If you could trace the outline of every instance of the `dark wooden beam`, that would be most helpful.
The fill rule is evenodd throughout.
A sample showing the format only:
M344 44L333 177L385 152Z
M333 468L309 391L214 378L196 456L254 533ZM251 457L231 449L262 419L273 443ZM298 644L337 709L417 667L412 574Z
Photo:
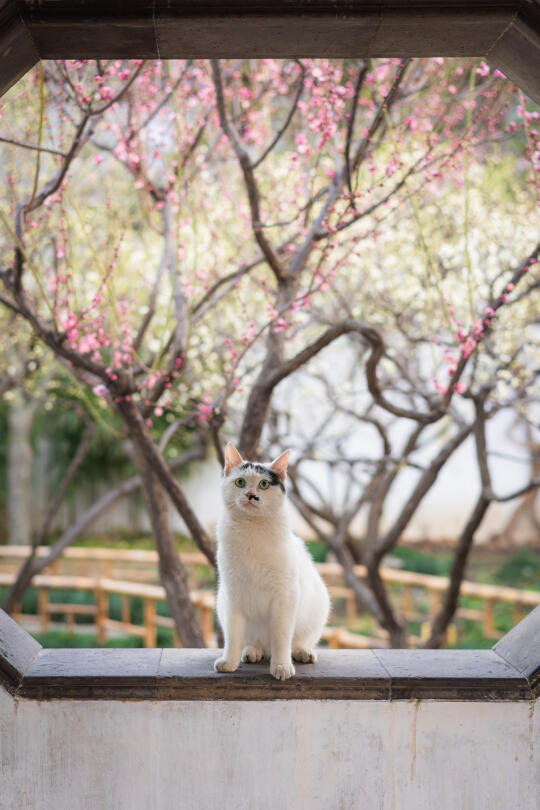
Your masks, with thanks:
M4 0L0 0L0 92L4 91L39 58L124 58L293 57L320 56L335 57L478 56L487 58L509 76L530 95L540 102L540 21L539 0L333 0L183 0Z
M536 0L531 0L523 4L520 13L516 14L511 24L488 52L487 57L491 65L498 68L535 101L540 105L540 3Z
M507 0L476 1L436 0L411 2L366 0L361 2L316 0L293 2L289 0L230 0L224 3L213 0L183 0L179 2L132 0L127 4L121 0L43 0L39 2L26 1L23 14L42 58L68 58L129 56L206 58L212 56L238 58L246 56L290 57L299 56L378 56L483 55L510 26L517 6Z
M25 23L23 22L18 3L13 0L0 0L0 97L14 84L39 60L40 56Z

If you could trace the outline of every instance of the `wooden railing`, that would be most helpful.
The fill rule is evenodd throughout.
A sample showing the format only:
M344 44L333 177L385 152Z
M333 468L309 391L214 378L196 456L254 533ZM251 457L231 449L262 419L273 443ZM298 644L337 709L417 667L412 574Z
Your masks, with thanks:
M157 627L172 629L174 646L181 646L174 631L174 620L170 617L157 614L157 602L167 603L165 589L158 585L120 581L109 578L56 575L35 575L31 586L38 590L38 613L40 630L45 632L50 629L51 615L66 615L67 632L75 632L75 616L92 616L96 627L98 644L105 643L111 630L119 634L143 638L144 647L156 647ZM193 590L190 594L191 600L197 611L206 646L216 646L213 630L214 593ZM49 600L52 590L74 590L94 594L94 604L60 603ZM143 624L139 625L131 622L130 598L140 598L143 603ZM121 596L121 621L110 618L109 594L115 594ZM35 614L23 614L19 605L12 617L21 622L36 618ZM0 573L0 587L10 585L14 580L14 573ZM79 625L79 631L85 625Z
M401 612L407 620L421 622L421 636L417 641L425 640L429 631L429 622L425 619L432 619L440 608L443 594L447 590L449 583L448 577L429 575L382 566L380 572L384 583L400 585L400 604ZM459 606L455 615L457 620L470 620L482 624L483 634L486 638L499 639L503 634L494 627L494 607L496 603L512 604L513 624L517 624L530 610L540 604L540 591L530 591L510 587L462 581L460 595L472 597L482 601L482 607L476 609ZM317 566L326 583L342 578L341 566L336 563L322 563ZM418 588L426 592L429 607L427 616L414 605L415 593ZM349 602L349 616L352 612L354 603L354 594L350 589L342 588L343 595ZM458 629L455 623L449 629L448 642L452 644L457 641ZM356 576L364 580L367 576L367 567L357 564L354 568Z
M68 548L61 559L49 566L48 573L35 576L32 585L38 592L38 612L40 628L44 631L50 628L51 615L65 615L68 632L75 632L76 616L91 616L96 626L98 643L105 643L110 632L142 638L146 647L156 646L157 627L172 629L174 645L180 646L174 631L173 618L158 614L157 603L167 601L163 587L156 583L158 558L156 551L86 548ZM494 625L494 608L497 603L512 604L514 625L531 609L540 603L540 591L530 591L464 581L461 588L461 595L478 598L483 606L476 608L460 606L448 633L447 643L456 644L461 622L468 620L481 623L484 636L495 639L501 636ZM420 622L421 636L411 638L413 643L420 644L429 631L429 621L440 607L442 595L448 586L448 578L400 570L386 566L381 568L381 576L386 583L400 588L397 597L402 614L409 620ZM327 627L323 637L332 648L370 648L388 646L385 631L376 631L376 635L364 635L350 631L358 619L353 590L343 586L342 568L336 563L319 563L317 567L329 587L334 603L345 603L344 619L349 627ZM200 566L208 567L207 559L199 552L181 553L182 560L188 569L192 585L191 600L197 611L206 646L216 646L213 627L214 593L196 586L195 569ZM27 556L29 548L20 546L0 546L0 587L11 585L22 560ZM59 603L50 600L51 590L85 591L94 594L94 604ZM132 623L130 600L139 598L143 604L143 624ZM109 594L115 594L121 597L121 620L110 618ZM354 572L363 580L368 573L365 567L357 564ZM21 613L20 605L14 613L15 618L23 621L31 617ZM37 556L48 554L48 547L39 547ZM418 606L419 601L427 602L427 613ZM67 573L73 567L78 571L76 575Z

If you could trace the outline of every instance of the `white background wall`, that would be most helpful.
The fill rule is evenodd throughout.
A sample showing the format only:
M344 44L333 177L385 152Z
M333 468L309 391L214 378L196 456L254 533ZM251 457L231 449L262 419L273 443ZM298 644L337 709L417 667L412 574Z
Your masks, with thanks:
M412 539L455 539L473 506L479 490L472 456L473 452L472 443L468 444L458 451L420 507L405 534ZM220 507L220 489L221 471L216 461L212 459L191 465L189 478L182 481L182 485L201 522L210 532L214 531ZM124 499L93 524L93 528L87 531L101 534L116 530L149 532L150 528L142 500ZM105 481L94 489L80 490L73 502L62 507L59 523L64 528L72 524L76 515L89 506L97 497L110 489L111 484ZM516 504L492 504L478 536L485 541L500 531ZM385 515L385 525L389 524L406 494L405 484L397 487L393 497L389 499L390 506ZM45 495L36 494L34 517L37 526L45 513L48 500ZM178 533L186 530L175 509L170 508L171 526ZM296 530L308 538L312 534L299 517L296 521ZM512 488L520 486L522 477L511 470L509 474ZM518 539L528 542L532 539L530 529ZM504 483L498 488L502 495L504 491Z
M540 730L539 708L525 702L482 703L354 701L187 702L15 701L0 688L0 716L1 810L171 810L354 810L536 810L540 787Z

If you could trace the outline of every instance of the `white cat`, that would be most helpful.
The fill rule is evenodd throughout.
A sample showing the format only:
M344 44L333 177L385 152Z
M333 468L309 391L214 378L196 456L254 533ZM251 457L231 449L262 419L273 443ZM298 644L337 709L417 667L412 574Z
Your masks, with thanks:
M217 600L217 613L226 639L222 657L215 662L215 669L220 672L234 672L241 661L257 662L264 658L270 658L270 673L281 681L295 675L292 659L306 663L316 661L315 648L327 620L330 604L328 593L302 540L292 534L285 493L286 470L290 451L286 451L270 464L266 465L244 461L234 446L229 443L225 451L225 465L222 489L223 507L217 526L218 549L217 554L219 582Z

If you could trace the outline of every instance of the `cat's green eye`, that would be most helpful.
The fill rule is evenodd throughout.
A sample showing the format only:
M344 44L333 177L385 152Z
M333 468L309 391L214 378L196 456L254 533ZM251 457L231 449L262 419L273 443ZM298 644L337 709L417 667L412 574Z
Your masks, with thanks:
M265 479L262 479L259 483L258 485L260 489L268 489L270 485L269 481Z
M246 484L246 482L244 478L237 478L235 481L235 485L240 488L244 488Z

